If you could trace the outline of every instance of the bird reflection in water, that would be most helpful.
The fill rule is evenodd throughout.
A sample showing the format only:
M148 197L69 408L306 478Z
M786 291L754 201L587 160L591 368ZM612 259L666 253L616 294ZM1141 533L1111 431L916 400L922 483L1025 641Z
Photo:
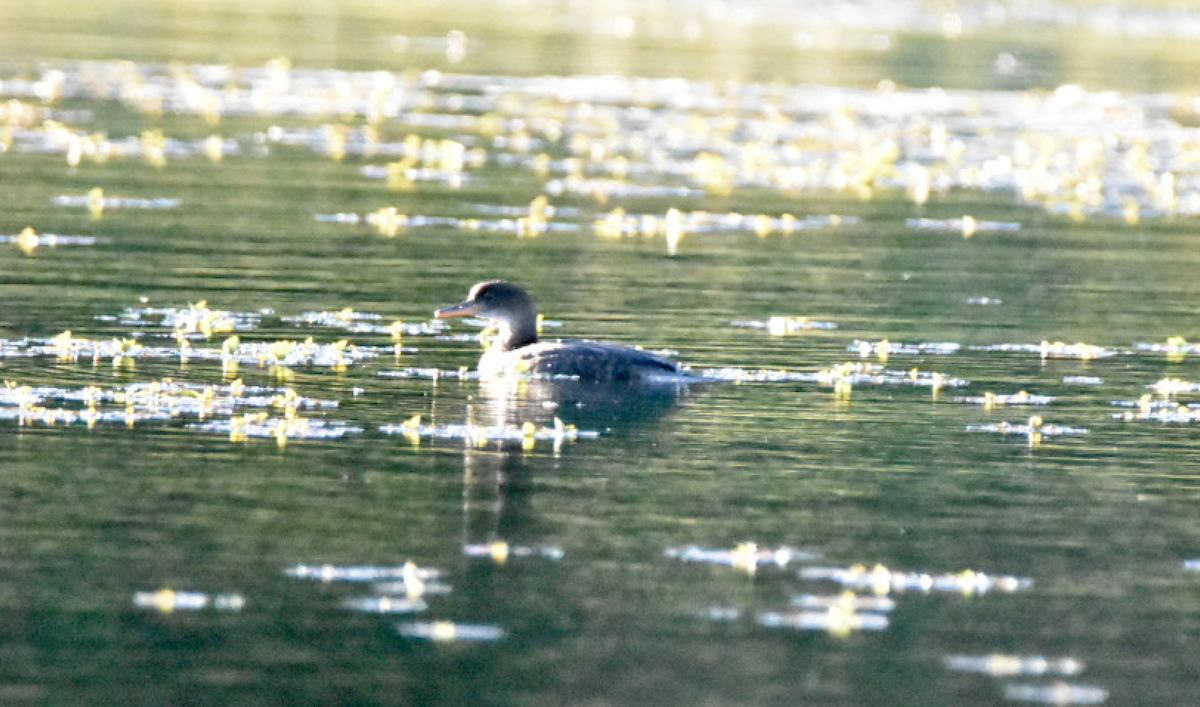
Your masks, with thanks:
M504 377L480 379L478 406L472 406L471 415L477 424L500 427L523 426L531 422L540 428L561 425L601 433L601 439L587 444L606 444L604 440L641 434L673 413L679 401L690 395L689 386L683 383L629 386L615 386L564 379ZM499 539L511 542L536 542L536 533L529 528L534 517L530 505L534 477L538 474L554 473L563 462L563 450L557 443L552 454L535 453L542 448L541 443L532 451L515 440L478 447L467 446L464 453L464 544L490 543Z
M556 419L584 430L597 430L606 435L631 433L658 421L672 412L679 401L690 395L690 387L683 383L625 386L602 384L566 379L520 378L481 378L479 388L485 419L488 424L522 424L532 422L540 426L554 426Z

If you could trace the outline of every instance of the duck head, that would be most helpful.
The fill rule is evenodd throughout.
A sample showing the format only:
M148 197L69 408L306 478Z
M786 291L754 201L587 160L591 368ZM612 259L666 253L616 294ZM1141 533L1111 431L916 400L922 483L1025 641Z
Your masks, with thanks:
M523 347L537 342L537 309L531 297L520 287L510 282L495 280L482 282L473 286L464 301L436 310L434 314L438 318L462 316L476 316L495 322L498 332L495 344L501 350L511 350Z

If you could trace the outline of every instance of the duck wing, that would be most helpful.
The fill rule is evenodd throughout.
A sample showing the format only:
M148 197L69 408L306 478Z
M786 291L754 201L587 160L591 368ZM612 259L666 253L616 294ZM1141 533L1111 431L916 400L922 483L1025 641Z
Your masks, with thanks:
M520 357L519 370L535 374L555 376L569 376L584 381L604 383L617 383L651 381L656 377L662 378L681 375L680 364L665 357L639 349L616 344L585 340L570 340L551 343L540 343L512 352Z

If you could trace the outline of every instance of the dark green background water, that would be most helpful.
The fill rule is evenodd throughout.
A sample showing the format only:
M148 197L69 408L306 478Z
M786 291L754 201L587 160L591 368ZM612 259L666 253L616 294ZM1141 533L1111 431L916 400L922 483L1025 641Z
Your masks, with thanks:
M340 371L300 370L291 384L304 394L340 400L336 416L367 428L344 440L234 443L172 423L72 429L0 422L0 702L11 705L453 704L538 705L989 705L1003 703L1007 679L947 671L948 654L1070 655L1088 666L1073 682L1103 687L1111 704L1189 704L1200 679L1200 577L1182 564L1200 555L1196 430L1111 420L1111 399L1135 399L1162 376L1200 377L1195 361L1145 353L1092 362L965 350L954 356L893 357L890 368L922 367L973 381L966 391L861 386L847 400L815 384L705 385L665 410L604 421L602 438L533 451L426 441L418 447L376 430L418 414L447 424L494 412L477 381L380 378L379 372L409 365L453 369L474 364L476 344L412 336L417 352ZM737 192L689 208L861 216L857 225L761 239L751 233L690 235L678 257L665 257L661 241L597 239L588 229L531 239L430 227L385 240L369 229L315 222L314 215L397 206L408 213L459 213L480 204L524 207L540 190L532 174L493 169L459 191L427 186L401 195L359 175L360 157L336 163L306 148L150 167L130 159L68 169L59 155L0 154L0 229L101 235L100 246L0 253L0 337L130 336L129 328L95 319L140 303L180 307L199 300L233 311L360 310L416 323L484 277L521 280L566 334L669 347L694 366L814 370L849 359L853 339L959 342L965 346L1079 340L1124 349L1176 335L1194 339L1199 260L1195 220L1072 223L1002 196L952 193L919 208L896 196L865 203L850 197ZM935 34L898 35L893 51L795 55L784 32L679 50L650 40L618 51L562 20L587 13L515 4L489 25L483 13L446 17L440 6L219 4L102 5L60 11L4 4L0 64L9 77L81 59L259 64L283 54L300 67L513 74L605 73L870 85L881 79L954 88L1052 88L1065 80L1121 90L1190 90L1191 57L1148 47L1113 73L1114 49L1097 37L990 33L977 43L950 43ZM1011 595L901 595L888 630L840 636L759 628L753 614L785 607L791 593L841 591L773 567L754 575L671 561L665 550L687 544L728 548L745 541L805 548L832 566L865 563L933 573L973 570L1032 578L1032 589ZM298 563L398 565L409 559L445 570L453 592L432 599L428 618L501 625L508 635L495 643L426 644L396 635L396 619L341 610L337 602L364 588L289 580L282 570ZM132 367L5 358L0 377L32 385L114 385L167 377L219 383L219 366L145 360ZM162 613L132 606L133 593L162 587L243 594L245 610ZM99 221L50 201L100 185L109 193L182 198L176 211L110 211ZM115 138L159 126L172 136L208 134L195 116L148 116L98 101L96 125ZM1028 448L1023 440L966 431L967 424L1023 420L1031 413L1091 431ZM963 215L1022 222L1018 234L958 235L905 228L905 218ZM497 540L563 549L563 560L514 559L501 566L462 557L463 543ZM951 402L954 395L1023 390L1061 396L1049 409L985 409ZM779 338L731 322L797 314L837 322L839 329ZM448 66L436 40L458 27L483 44L460 65ZM999 78L987 70L997 51L1023 51L1030 73ZM246 339L345 335L272 322ZM250 116L222 122L219 131L232 137L264 130L278 119ZM433 50L390 51L395 35L431 38ZM723 623L696 617L710 607L735 607L747 618ZM1102 386L1067 385L1063 376L1099 376ZM272 384L268 371L247 368L246 382ZM998 307L967 304L983 296L1004 300ZM389 344L387 336L358 336L356 343ZM638 205L664 211L667 199Z

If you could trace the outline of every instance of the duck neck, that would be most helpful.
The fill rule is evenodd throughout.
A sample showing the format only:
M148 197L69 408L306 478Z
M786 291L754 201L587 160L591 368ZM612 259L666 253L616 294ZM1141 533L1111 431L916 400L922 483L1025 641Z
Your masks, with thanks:
M507 321L499 323L499 330L494 346L500 351L509 351L533 344L538 342L536 318L526 318L516 321Z

